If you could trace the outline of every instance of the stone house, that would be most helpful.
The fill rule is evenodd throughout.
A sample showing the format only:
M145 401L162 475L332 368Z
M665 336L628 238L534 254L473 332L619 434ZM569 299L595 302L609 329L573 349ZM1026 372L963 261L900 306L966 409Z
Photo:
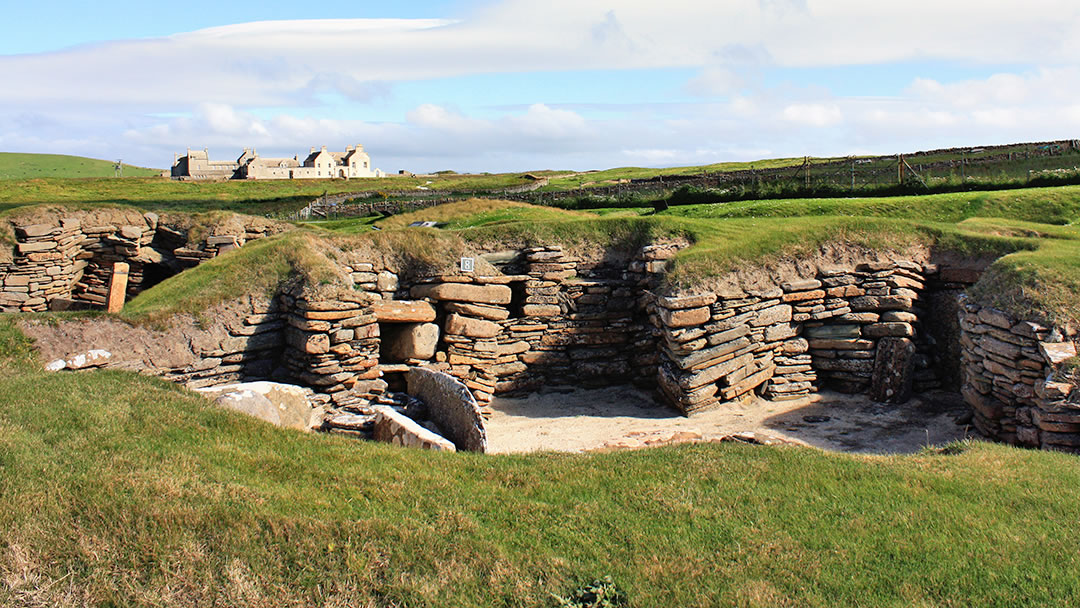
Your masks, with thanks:
M370 157L361 145L346 147L345 153L331 152L324 146L318 149L312 147L308 156L302 161L296 156L289 158L260 157L256 150L245 148L235 162L208 160L208 150L193 151L189 148L186 156L174 158L171 175L174 179L251 179L312 179L382 177L386 175L380 170L372 167Z

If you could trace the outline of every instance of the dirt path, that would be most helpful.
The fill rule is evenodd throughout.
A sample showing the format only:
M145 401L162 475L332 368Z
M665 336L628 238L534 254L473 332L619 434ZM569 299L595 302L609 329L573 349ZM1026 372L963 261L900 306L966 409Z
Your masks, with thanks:
M957 421L967 410L954 394L942 393L919 396L902 405L877 404L863 397L827 392L784 403L759 400L748 404L734 404L686 418L656 401L650 394L628 387L589 389L552 387L524 398L496 398L492 404L493 414L487 425L489 451L499 453L542 451L580 451L631 448L683 441L707 441L738 433L752 433L757 439L802 444L835 451L871 453L911 453L928 444L940 445L975 432Z

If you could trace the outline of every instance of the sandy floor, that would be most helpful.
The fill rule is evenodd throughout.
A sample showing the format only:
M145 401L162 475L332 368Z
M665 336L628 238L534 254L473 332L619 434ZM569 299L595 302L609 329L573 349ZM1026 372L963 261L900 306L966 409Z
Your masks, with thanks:
M955 421L967 411L955 394L943 393L919 396L902 405L877 404L863 397L826 392L795 401L734 404L686 418L658 402L649 394L630 387L587 389L552 387L524 398L496 398L492 404L493 415L487 424L489 451L500 453L548 450L577 452L592 450L632 448L682 441L708 441L739 433L749 433L759 440L795 443L836 451L872 453L894 453L913 452L928 444L942 444L975 432L968 427Z

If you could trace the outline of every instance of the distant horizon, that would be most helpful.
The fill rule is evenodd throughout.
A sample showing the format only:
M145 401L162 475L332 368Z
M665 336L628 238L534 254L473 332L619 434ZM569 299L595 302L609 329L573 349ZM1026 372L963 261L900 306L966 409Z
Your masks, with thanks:
M361 141L384 171L516 172L556 166L575 171L624 166L664 168L801 156L889 155L905 151L1050 140L1080 129L1080 5L1066 0L1031 0L1021 12L972 0L913 0L902 7L849 0L735 0L719 3L673 0L662 8L645 1L554 0L542 10L523 0L423 0L397 5L316 6L269 0L251 8L193 0L184 14L163 18L133 0L63 7L26 3L7 7L0 34L0 78L13 85L0 90L0 149L128 160L134 165L154 167L192 143L219 151L252 146L269 156L291 156L315 140L334 150Z
M413 171L407 168L391 170L383 169L389 177L393 177L403 170L416 174L433 174L443 171L466 174L545 172L597 172L614 169L629 168L655 169L659 170L685 167L690 169L711 165L731 163L747 163L794 158L837 159L852 157L887 157L896 154L912 155L920 153L950 150L975 149L1009 146L1042 144L1056 142L1066 142L1079 141L1080 137L1058 137L1033 141L1017 141L1001 143L971 143L943 148L926 148L883 154L844 154L828 156L804 155L765 157L743 160L719 160L693 165L678 164L658 165L639 165L597 166L586 168L531 167L504 171L460 171L451 167L422 171ZM31 154L55 156L66 156L116 163L116 159L107 159L68 154L48 152L24 152L0 150L0 154ZM165 166L142 165L121 160L123 164L134 168L167 171L172 165L171 161ZM234 160L231 156L214 156L211 150L210 160ZM294 156L298 157L301 153L295 153L291 156L279 157L259 154L267 158L286 158ZM207 146L189 148L193 150L210 150ZM241 153L246 149L242 146L237 149ZM190 147L185 147L184 152Z

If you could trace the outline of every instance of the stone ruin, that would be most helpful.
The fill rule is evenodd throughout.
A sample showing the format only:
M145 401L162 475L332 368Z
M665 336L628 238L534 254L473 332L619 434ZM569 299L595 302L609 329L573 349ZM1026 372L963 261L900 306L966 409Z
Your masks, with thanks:
M110 351L101 366L142 371L199 388L256 380L296 383L308 388L311 406L325 409L319 428L434 449L483 450L483 442L467 439L470 420L482 435L484 411L495 395L524 394L551 383L594 387L631 384L657 393L663 401L686 415L748 399L782 400L802 397L823 388L866 395L875 401L901 403L917 392L939 389L961 392L973 411L975 428L990 437L1026 446L1080 450L1080 397L1073 383L1056 379L1062 360L1075 354L1075 334L1015 319L976 304L963 296L988 261L958 265L911 259L820 264L789 280L757 280L752 287L727 286L668 294L663 287L669 261L680 247L671 243L649 245L635 251L574 255L558 246L534 246L508 252L475 252L499 266L469 273L409 274L375 259L344 259L339 262L352 285L311 286L294 280L273 296L244 298L221 306L211 326L174 328L171 335L106 319L24 324L28 334L45 344L86 345ZM37 311L65 293L88 293L87 287L107 282L91 268L138 251L161 231L148 222L138 238L118 243L115 232L85 231L76 239L62 221L48 231L20 229L17 262L5 268L4 286L27 287L18 308ZM91 343L88 327L110 324L103 343ZM60 258L30 260L29 253L52 251ZM203 256L221 251L207 240ZM152 346L164 340L174 345L165 352ZM424 383L441 385L438 399ZM439 380L417 380L437 372ZM71 352L46 352L65 359Z
M118 263L130 266L126 291L128 298L179 272L248 242L283 230L285 226L257 218L239 216L212 227L206 236L194 238L183 224L162 220L158 214L118 209L41 214L12 222L16 243L8 257L0 250L0 312L34 312L105 307L114 265Z

